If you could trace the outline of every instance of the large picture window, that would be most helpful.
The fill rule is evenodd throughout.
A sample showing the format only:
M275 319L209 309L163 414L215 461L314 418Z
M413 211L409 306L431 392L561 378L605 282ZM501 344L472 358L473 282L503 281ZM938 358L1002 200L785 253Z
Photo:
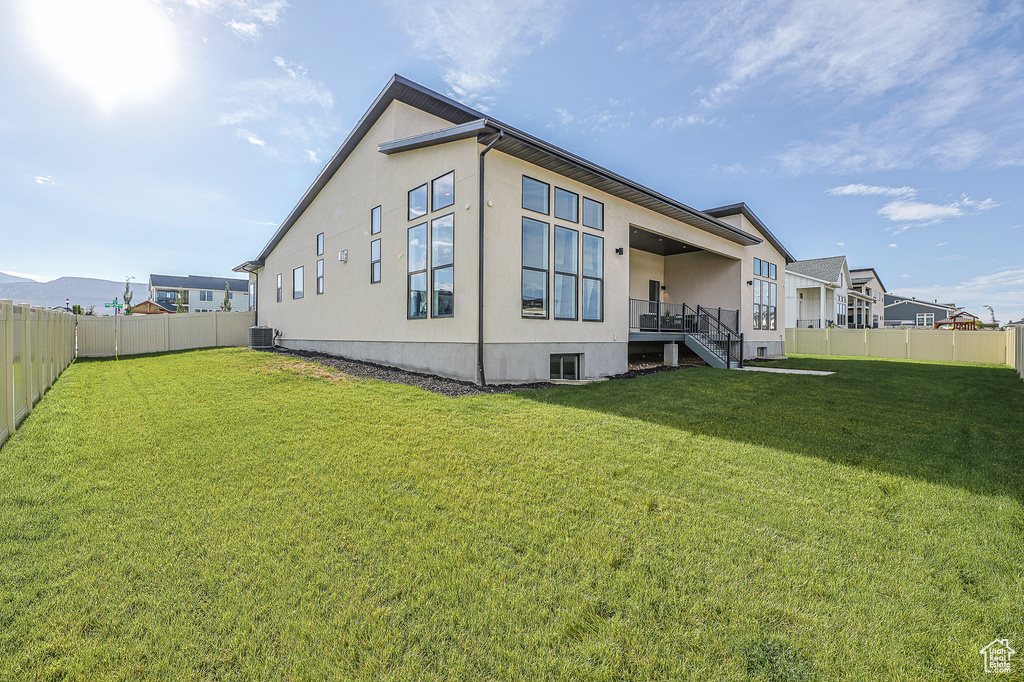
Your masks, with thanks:
M604 207L602 203L588 198L584 197L582 201L583 209L583 225L598 230L603 230L603 211Z
M371 209L370 230L370 234L373 235L380 233L381 229L381 206L377 206Z
M293 299L299 299L304 297L303 289L303 272L304 268L301 266L293 269Z
M761 280L755 279L753 282L753 328L760 331L761 327L762 310ZM755 272L759 272L760 268L760 260L755 258Z
M550 186L546 183L530 178L524 175L522 178L522 208L547 215L550 213L549 206L549 202Z
M421 224L408 228L408 319L422 319L427 317L427 223Z
M577 299L578 253L578 231L556 225L554 235L554 295L553 306L555 319L573 320L577 319L576 305Z
M587 321L603 321L603 242L603 238L584 233L582 243L582 272L583 278L582 285L582 320Z
M316 262L316 293L319 295L324 293L324 260L319 258Z
M431 313L432 317L451 317L454 313L454 213L433 220L431 224L431 276L432 298Z
M408 220L413 220L427 214L427 184L424 184L408 192Z
M578 212L579 198L577 194L557 187L555 189L555 208L554 212L555 218L573 222L578 222Z
M371 277L370 281L372 285L381 281L381 241L379 238L372 241L370 245L371 257Z
M454 170L432 181L432 201L431 210L436 211L454 204Z
M524 318L544 319L548 318L548 295L547 291L549 224L524 217L522 231L522 314Z

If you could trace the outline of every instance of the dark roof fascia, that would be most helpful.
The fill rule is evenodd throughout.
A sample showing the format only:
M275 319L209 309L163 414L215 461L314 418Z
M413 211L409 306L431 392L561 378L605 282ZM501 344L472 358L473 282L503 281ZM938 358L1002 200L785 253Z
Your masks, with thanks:
M192 289L222 289L225 282L229 284L229 290L233 292L246 293L248 289L248 279L190 275L186 276L160 275L150 275L150 284L151 288Z
M705 210L703 212L714 217L719 218L740 213L759 230L779 253L783 255L787 263L795 262L796 260L792 255L767 227L749 208L744 202L741 202L733 204Z
M650 200L652 209L696 227L743 245L753 245L763 241L757 237L627 179L573 154L493 119L489 119L477 111L403 77L395 74L374 101L351 132L270 239L257 258L236 267L236 272L245 266L262 268L268 256L342 165L391 103L398 100L451 122L457 127L483 120L491 127L505 132L506 150L497 145L500 151L516 155L509 147L513 141L518 141L561 160L565 164L604 178L628 190L625 194L635 193ZM424 146L441 142L421 140ZM793 258L783 249L787 258Z
M458 125L398 140L378 144L378 151L387 155L419 149L435 145L466 139L484 134L497 132L496 128L492 127L487 119L480 119L464 124Z
M874 278L878 280L883 292L887 292L887 291L880 277L874 269L875 268L850 268L851 276L853 272L858 271L864 272L869 271L873 274Z
M884 308L889 308L905 304L922 305L944 311L948 312L948 311L957 309L954 307L948 307L943 305L916 299L908 298L902 298L901 296L900 300L884 305Z

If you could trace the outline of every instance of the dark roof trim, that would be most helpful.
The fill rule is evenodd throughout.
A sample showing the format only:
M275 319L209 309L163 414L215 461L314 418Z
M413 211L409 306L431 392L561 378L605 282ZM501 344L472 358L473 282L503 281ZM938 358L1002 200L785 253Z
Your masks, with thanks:
M469 130L480 124L479 133L487 132L487 126L505 131L505 138L495 146L498 150L524 159L524 152L515 145L524 145L538 151L552 161L551 166L578 170L574 179L729 240L744 245L753 245L763 241L757 237L627 179L573 154L493 119L486 118L481 113L403 77L395 74L380 93L277 230L256 259L239 266L262 267L268 256L342 165L391 103L397 100L453 123L458 132L450 128L383 145L383 153L392 153L470 137ZM448 137L464 133L466 137ZM781 249L791 261L788 253Z
M911 298L905 298L899 297L900 299L892 303L886 304L882 307L889 308L905 304L914 305L922 305L944 311L948 311L957 309L957 306L947 306L940 304L925 301Z
M492 133L498 131L490 126L486 119L479 119L465 124L458 125L399 140L378 144L378 151L387 155L424 148L430 146L476 137L483 133Z
M741 202L706 210L703 212L717 218L738 214L741 214L759 230L776 250L785 258L788 264L797 261L791 254L764 224L749 208L744 202Z
M879 284L882 288L883 292L887 291L880 277L874 269L870 267L868 268L850 268L851 275L855 272L865 272L869 271L873 274L874 278L878 280Z

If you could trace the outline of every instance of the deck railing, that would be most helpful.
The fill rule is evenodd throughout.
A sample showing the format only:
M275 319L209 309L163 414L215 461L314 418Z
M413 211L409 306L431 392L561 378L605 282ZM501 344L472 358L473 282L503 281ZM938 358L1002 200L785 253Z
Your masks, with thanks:
M698 305L696 309L684 304L636 299L630 299L630 330L637 332L688 334L694 336L729 367L735 362L741 367L743 360L742 335L735 328L728 325L724 320L735 319L738 323L738 311L716 308L705 308Z

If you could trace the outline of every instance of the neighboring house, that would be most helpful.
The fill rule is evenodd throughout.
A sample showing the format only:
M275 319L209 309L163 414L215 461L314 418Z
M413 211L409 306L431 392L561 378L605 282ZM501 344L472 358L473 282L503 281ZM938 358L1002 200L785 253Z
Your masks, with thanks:
M914 327L928 329L932 329L937 321L947 319L960 309L954 304L940 304L936 301L932 302L923 301L912 297L905 297L886 293L884 297L884 319L886 327Z
M787 265L786 278L786 327L815 328L833 327L848 328L849 312L855 304L860 305L870 302L869 297L853 288L851 276L845 255L832 257L796 261Z
M151 274L149 278L149 300L170 311L177 311L178 290L184 290L184 306L186 312L209 312L222 310L226 282L229 287L229 296L232 311L251 311L249 283L247 279L189 275L179 276Z
M658 343L670 358L682 341L718 367L734 363L740 356L784 354L784 301L772 291L791 256L742 203L714 210L719 217L692 208L396 75L388 84L258 256L234 269L252 274L258 324L276 328L280 346L318 351L474 381L519 381L611 375L627 370L629 352Z
M871 268L856 268L850 270L852 289L863 296L851 299L847 312L847 327L859 329L866 328L884 328L884 298L886 290L875 270Z
M148 300L132 306L132 314L164 314L174 311L156 302Z

